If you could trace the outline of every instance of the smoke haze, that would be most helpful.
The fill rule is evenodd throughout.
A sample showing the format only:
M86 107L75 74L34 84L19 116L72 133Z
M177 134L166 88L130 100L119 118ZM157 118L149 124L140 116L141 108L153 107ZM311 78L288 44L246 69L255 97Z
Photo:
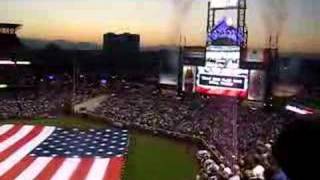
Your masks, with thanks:
M173 14L171 26L172 30L171 35L171 42L175 45L179 45L180 41L182 41L181 37L180 37L182 33L182 27L183 25L186 21L185 17L187 16L190 11L192 7L192 5L195 0L172 0L173 10L174 11Z
M283 29L283 28L287 22L288 18L288 9L287 0L263 0L262 3L262 19L264 22L267 35L268 36L272 35L273 36L281 36Z

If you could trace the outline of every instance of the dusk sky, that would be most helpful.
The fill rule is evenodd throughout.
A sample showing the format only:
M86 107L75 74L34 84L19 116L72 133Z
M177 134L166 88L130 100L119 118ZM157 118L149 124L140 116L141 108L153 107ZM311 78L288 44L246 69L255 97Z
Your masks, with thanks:
M24 26L18 33L20 37L54 40L61 39L77 42L92 42L102 44L102 35L107 32L129 32L141 34L142 44L143 47L152 46L167 45L176 42L180 29L183 35L187 36L188 45L204 45L206 34L207 0L194 0L191 7L187 10L183 12L179 12L179 0L0 0L0 22L20 23ZM283 26L281 35L280 44L282 51L291 52L309 52L311 53L320 52L320 0L287 0L286 6L279 9L284 9L285 18L280 25ZM248 0L248 14L247 22L249 30L249 47L261 47L265 46L267 30L265 14L270 11L265 4L266 0ZM273 14L271 10L269 14Z

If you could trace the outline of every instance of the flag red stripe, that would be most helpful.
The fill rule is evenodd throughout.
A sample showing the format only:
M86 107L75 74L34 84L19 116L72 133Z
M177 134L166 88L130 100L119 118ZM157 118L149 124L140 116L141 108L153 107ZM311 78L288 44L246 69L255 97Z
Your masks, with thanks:
M6 132L0 136L0 143L4 141L12 136L18 132L22 127L22 125L15 125Z
M77 168L73 173L70 179L71 180L84 180L88 174L89 171L94 161L94 159L92 158L83 158L77 167Z
M105 175L103 179L106 180L120 180L121 178L121 173L123 162L123 157L114 157L113 159L112 157L107 168Z
M7 149L0 153L0 162L7 158L9 156L17 150L21 148L22 146L26 144L30 141L35 137L40 134L44 127L42 126L35 126L27 135L18 141L14 144L7 148Z
M0 179L14 179L20 175L35 159L34 157L26 156L25 158L20 161L20 162L16 164L8 171L2 176L1 175Z
M47 180L51 178L56 172L60 167L64 161L66 159L64 158L53 158L41 172L35 179L38 180Z

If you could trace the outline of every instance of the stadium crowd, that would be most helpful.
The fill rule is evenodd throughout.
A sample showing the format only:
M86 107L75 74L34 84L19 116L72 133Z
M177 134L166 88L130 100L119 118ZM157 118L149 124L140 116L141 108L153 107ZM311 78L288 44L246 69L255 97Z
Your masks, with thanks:
M201 159L202 169L198 177L208 177L206 179L217 177L224 179L268 179L282 172L276 165L271 153L272 143L277 136L284 125L290 122L284 114L267 112L262 109L253 110L245 106L241 106L239 101L233 98L217 97L195 97L191 99L182 99L162 94L154 87L140 84L131 85L123 81L123 85L112 89L113 90L105 101L92 113L100 115L116 124L139 127L146 130L184 138L188 137L201 140L207 145L207 151L210 155L204 157L214 157L217 159Z
M106 93L107 97L94 111L87 113L96 115L108 120L119 126L131 126L150 131L180 138L190 138L202 143L201 150L196 154L202 167L196 179L228 179L232 180L243 179L272 179L270 177L285 176L272 157L271 150L272 144L283 126L290 121L283 114L267 112L262 109L253 110L248 107L240 105L239 101L233 98L196 96L192 98L179 98L174 95L167 95L159 90L156 86L139 83L129 83L124 80L115 80L107 86L105 92L99 83L82 80L77 84L76 95L70 100L73 105L102 93ZM35 92L28 90L11 93L1 93L0 106L0 118L30 118L50 113L63 106L72 95L72 81L70 76L62 81L52 82L47 86L39 89Z
M73 85L71 76L67 74L59 74L61 75L51 76L47 79L39 79L40 83L31 82L32 86L25 86L17 87L6 90L2 90L0 93L0 119L4 119L21 118L29 119L37 117L47 117L54 116L58 114L63 110L64 106L69 105L77 104L97 95L103 91L103 87L98 84L91 81L83 80L79 81L74 92L73 89Z
M63 98L64 94L58 94L54 91L38 91L37 93L27 90L22 91L18 91L11 93L6 93L6 95L1 95L0 106L0 118L4 119L15 118L32 118L36 116L47 116L51 112L55 111L62 103Z

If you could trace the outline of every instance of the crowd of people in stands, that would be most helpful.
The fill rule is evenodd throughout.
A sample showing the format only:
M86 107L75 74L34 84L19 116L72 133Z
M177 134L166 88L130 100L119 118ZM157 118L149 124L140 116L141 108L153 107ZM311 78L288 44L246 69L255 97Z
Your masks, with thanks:
M15 118L31 118L37 116L43 115L44 116L53 111L58 107L61 102L62 98L56 98L57 96L54 91L40 91L37 93L27 90L23 91L18 91L11 93L6 93L5 95L1 95L0 106L0 118L4 119ZM57 95L60 97L61 95Z
M253 110L246 106L241 106L240 101L234 98L196 96L188 98L180 98L174 95L169 95L160 91L156 86L139 83L129 83L124 80L115 80L107 86L106 91L102 91L101 85L83 80L78 83L76 91L76 96L72 96L72 80L68 78L62 82L54 82L44 88L38 88L37 93L33 93L29 91L5 93L1 93L0 106L0 118L21 117L34 117L42 114L49 113L63 105L66 100L71 98L72 104L77 104L81 102L104 92L107 97L94 111L89 113L99 116L120 126L132 126L151 131L154 133L162 133L176 137L191 138L203 143L202 150L197 153L197 156L201 165L201 169L197 178L200 179L229 179L233 180L242 179L268 179L282 173L281 169L277 167L271 153L271 148L274 140L277 136L284 125L290 122L283 114L267 112L262 109L257 109Z
M106 119L115 123L129 126L131 125L155 132L163 132L168 135L172 135L180 137L189 137L203 140L206 145L208 155L201 159L202 169L199 177L226 179L267 179L283 172L276 165L276 163L272 157L271 148L274 140L277 136L284 125L291 122L286 118L286 114L268 112L263 109L250 109L249 107L240 105L240 101L234 98L218 97L197 97L182 99L160 93L152 86L137 84L134 85L124 82L117 88L113 88L106 100L92 113L101 115Z
M61 74L63 75L48 76L49 78L38 79L38 83L33 82L31 86L26 86L16 87L6 90L5 89L0 92L0 119L4 119L21 118L29 119L37 117L43 117L54 116L62 111L65 105L69 105L77 104L86 100L98 94L104 89L96 83L91 82L84 79L79 81L75 89L73 89L72 77L67 74Z

